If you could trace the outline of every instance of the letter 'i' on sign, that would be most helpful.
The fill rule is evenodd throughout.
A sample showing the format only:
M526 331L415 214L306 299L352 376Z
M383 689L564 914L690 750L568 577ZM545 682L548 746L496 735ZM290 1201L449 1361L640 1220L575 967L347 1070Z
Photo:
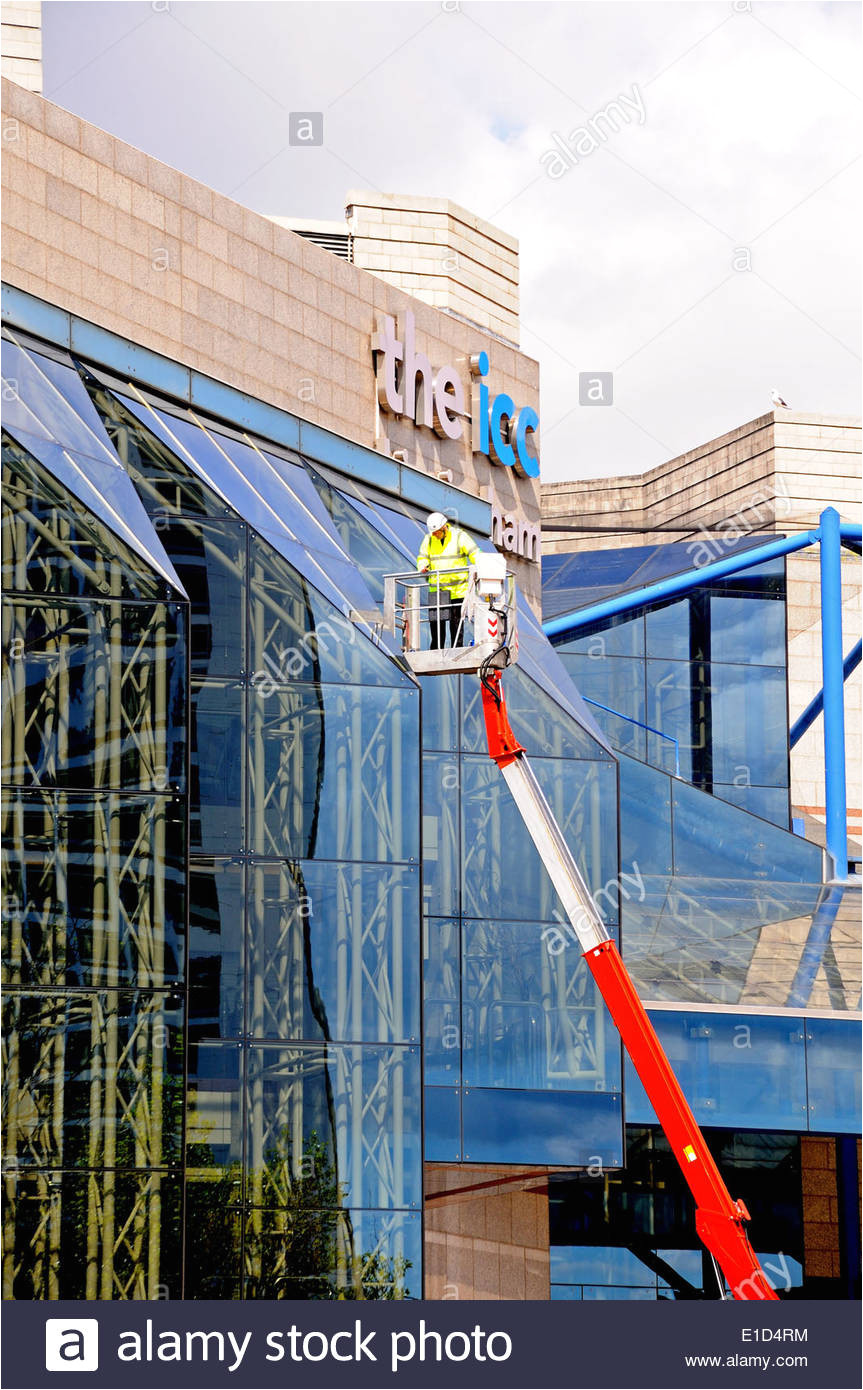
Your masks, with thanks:
M99 1325L97 1319L58 1318L45 1320L45 1369L52 1372L66 1372L75 1371L92 1372L98 1370Z

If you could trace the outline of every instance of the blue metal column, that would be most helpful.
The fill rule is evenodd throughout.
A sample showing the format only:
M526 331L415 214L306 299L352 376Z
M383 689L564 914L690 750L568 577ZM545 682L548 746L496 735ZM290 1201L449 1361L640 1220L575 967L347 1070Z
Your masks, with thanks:
M841 573L841 524L838 512L831 507L822 512L820 522L821 605L826 817L826 844L835 877L844 880L847 876L847 818L846 795Z

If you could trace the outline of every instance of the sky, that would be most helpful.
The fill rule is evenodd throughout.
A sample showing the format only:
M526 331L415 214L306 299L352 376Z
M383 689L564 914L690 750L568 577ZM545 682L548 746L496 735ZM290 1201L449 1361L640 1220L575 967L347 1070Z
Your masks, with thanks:
M855 416L861 410L860 271L861 11L856 3L683 2L406 0L394 3L221 0L43 4L44 96L260 213L341 220L351 188L450 198L520 239L521 348L541 363L542 478L545 482L643 471L768 411L774 387L794 409ZM313 148L288 145L289 114L311 111L323 114L323 145ZM611 404L579 403L579 376L611 372Z

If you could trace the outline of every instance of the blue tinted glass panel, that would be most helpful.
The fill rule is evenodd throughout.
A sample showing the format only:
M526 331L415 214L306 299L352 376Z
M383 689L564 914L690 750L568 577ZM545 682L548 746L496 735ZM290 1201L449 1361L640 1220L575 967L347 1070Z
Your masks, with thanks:
M422 839L424 910L428 915L443 916L457 914L461 909L460 874L460 843L461 764L457 756L433 753L423 755L422 812Z
M246 668L246 528L241 522L169 517L163 521L160 532L191 600L191 669L194 676L239 676Z
M466 1086L553 1090L620 1090L621 1079L619 1039L581 954L577 941L559 925L541 930L533 923L465 921L463 929L463 1081Z
M254 536L250 542L249 556L251 595L250 632L250 664L254 687L264 691L293 680L344 681L368 685L375 684L413 686L413 681L398 665L266 543Z
M618 1246L586 1246L552 1246L550 1250L550 1268L551 1278L554 1283L606 1286L611 1285L655 1287L656 1276L634 1251Z
M82 597L104 598L107 592L117 598L145 599L158 597L164 588L162 579L26 450L22 449L4 432L2 439L3 479L2 537L2 573L4 590L35 594L56 594L67 600ZM55 543L61 538L63 550Z
M748 812L781 827L784 831L789 829L789 793L785 788L779 787L747 786L740 787L714 782L713 794L723 800L741 807Z
M743 781L758 785L788 787L787 677L785 667L714 665L709 668L712 701L713 775L717 782L734 784Z
M186 1135L186 1176L214 1185L207 1196L213 1204L234 1206L242 1203L242 1156L243 1140L242 1117L242 1082L244 1054L235 1041L228 1045L205 1041L199 1042L192 1038L188 1050L188 1065Z
M861 1085L860 1062L861 1024L854 1021L809 1018L806 1023L806 1053L809 1094L809 1127L815 1131L859 1133L861 1126Z
M711 657L712 662L775 666L784 665L786 660L786 640L785 605L781 597L768 598L710 593Z
M654 1289L646 1288L615 1286L586 1286L582 1287L582 1297L584 1301L608 1300L613 1301L655 1301L656 1295Z
M575 1286L552 1284L550 1288L550 1301L582 1301L582 1291L581 1286Z
M431 750L456 750L459 745L460 676L451 676L446 678L434 677L421 677L422 696L423 748Z
M460 954L460 929L458 920L428 918L424 925L423 985L424 995L424 1077L428 1084L450 1086L461 1084L461 1030L460 1009L461 987Z
M780 883L821 883L822 852L818 847L754 817L741 820L742 811L715 798L705 803L704 793L675 781L672 788L675 870L679 875L709 878L748 878L756 880L772 879Z
M645 617L646 631L646 652L649 657L689 661L690 653L690 616L691 606L689 597L684 597L673 602L647 609Z
M671 783L667 776L631 758L620 757L620 804L621 868L624 873L648 875L652 876L670 874L672 869L671 802Z
M463 1104L464 1160L473 1162L557 1164L571 1166L602 1165L604 1169L622 1165L621 1096L605 1093L486 1090L465 1089Z
M250 736L255 753L251 784L252 852L265 856L379 861L418 860L420 811L418 799L419 718L419 690L341 685L282 687L267 696L256 690L250 698Z
M462 889L465 915L481 918L538 921L551 921L562 909L508 789L496 767L487 760L464 756L461 761L464 859ZM608 921L617 921L616 763L531 759L531 765L572 852Z
M426 1162L458 1161L461 1157L460 1122L460 1093L455 1087L427 1086L424 1093L425 1111L424 1115L425 1157Z
M247 1033L257 1038L350 1040L374 1042L418 1041L420 1028L418 947L420 927L419 868L287 861L275 863L252 862L249 867L248 920L249 1011Z
M420 1048L323 1045L253 1046L248 1053L248 1084L261 1103L249 1109L246 1145L247 1180L253 1205L289 1207L293 1186L286 1178L305 1162L319 1176L330 1173L331 1203L381 1208L420 1206L421 1201Z
M680 776L691 780L693 776L693 739L701 746L710 738L705 725L699 723L693 731L693 690L703 679L699 668L687 662L649 660L646 664L647 697L646 706L646 723L668 737L662 738L653 732L647 734L647 758L651 764L670 774L675 774L678 751ZM702 757L708 764L712 750L708 742ZM705 704L702 698L698 706L700 719ZM677 740L677 749L671 739Z
M190 867L189 1021L191 1035L196 1039L208 1037L237 1039L245 1032L243 1004L244 868L237 861L192 860Z
M191 703L191 773L190 796L191 834L190 848L192 853L233 855L244 850L244 824L243 779L246 754L244 689L238 682L211 680L193 684Z
M176 576L126 471L94 419L88 425L66 397L76 397L83 389L74 369L28 353L14 343L3 340L4 426L106 525L174 586ZM64 387L63 392L45 370L46 366Z
M802 1129L806 1114L806 1082L803 1020L792 1016L766 1017L753 1015L685 1014L655 1011L649 1015L698 1123L733 1128ZM627 1058L625 1088L627 1124L656 1123L654 1113L632 1066Z
M593 716L604 730L617 751L627 753L641 759L645 758L646 742L646 716L644 663L638 659L617 658L599 661L589 654L564 656L563 661L582 697L589 703Z
M575 654L586 656L596 661L611 657L643 657L645 640L644 614L640 610L637 615L619 614L585 628L563 642L555 642L555 648L561 656ZM543 559L543 572L547 562Z
M595 740L577 721L548 696L527 673L517 666L506 673L504 680L507 711L513 732L518 740L523 743L532 761L538 756L574 759L596 759L598 751ZM488 746L483 714L480 681L472 675L462 678L463 717L462 751L484 753Z

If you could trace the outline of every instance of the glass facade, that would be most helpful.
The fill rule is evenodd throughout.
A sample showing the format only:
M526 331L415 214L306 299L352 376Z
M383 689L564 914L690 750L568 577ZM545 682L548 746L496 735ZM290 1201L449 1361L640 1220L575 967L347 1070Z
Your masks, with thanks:
M557 652L615 749L689 782L788 830L790 817L784 560L779 559L691 591L686 595L597 622L556 644ZM595 582L620 572L623 588L634 588L692 566L691 547L676 545L550 557L554 563L544 567L543 600L545 617L573 610L617 590Z
M423 1162L554 1165L584 1172L554 1181L552 1279L556 1298L695 1296L703 1273L684 1192L612 1024L505 783L488 758L477 677L414 678L379 624L384 575L413 568L425 515L399 498L282 448L22 339L4 343L4 377L12 405L3 439L4 1112L7 1135L4 1292L10 1298L421 1298ZM509 718L696 1109L728 1164L799 1177L803 1140L853 1132L859 1112L854 1042L860 991L858 894L823 885L821 850L788 833L783 571L766 569L587 633L555 653L522 600L519 662L505 677ZM588 575L596 594L688 567L673 547L616 562L621 573ZM783 1209L763 1239L794 1262ZM796 1240L802 1219L796 1177L782 1188ZM570 604L580 576L559 564L563 596Z

